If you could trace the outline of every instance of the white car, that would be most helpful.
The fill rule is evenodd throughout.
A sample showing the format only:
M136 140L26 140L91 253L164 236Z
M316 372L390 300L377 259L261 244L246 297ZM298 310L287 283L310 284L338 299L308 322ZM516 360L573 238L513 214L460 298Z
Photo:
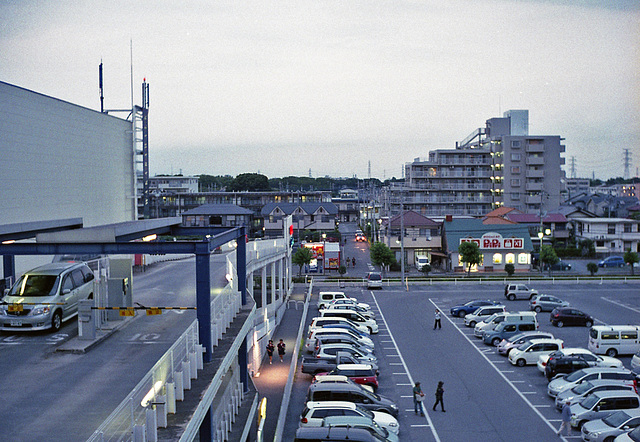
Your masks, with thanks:
M466 326L471 327L475 327L476 324L486 319L492 315L498 313L502 313L506 311L505 305L492 305L490 306L482 306L478 308L475 312L471 314L467 314L464 319Z
M307 402L301 414L300 426L322 426L324 417L334 415L355 415L366 416L372 419L380 426L395 434L399 434L399 425L397 419L385 412L370 411L352 402L338 401L325 401L321 402Z
M602 379L607 380L618 380L622 382L626 382L634 386L636 382L636 376L627 369L621 368L592 367L578 370L572 373L555 378L549 382L547 389L548 395L554 398L561 392L565 390L570 389L582 382Z
M605 356L596 355L587 349L581 348L567 348L560 350L557 356L581 355L583 359L593 367L601 367L622 368L623 364L619 359ZM537 366L539 371L544 374L546 365L550 356L549 354L546 355L541 355L538 359Z
M373 319L375 320L375 314L370 310L362 308L356 305L342 304L330 304L319 312L326 311L343 310L354 311L366 318Z
M509 353L508 359L513 365L522 366L535 364L538 359L541 355L547 355L562 348L563 344L563 340L559 339L541 338L543 339L534 339L525 342L518 347L512 349Z
M336 299L331 302L330 305L341 305L345 304L350 305L357 305L357 306L366 310L371 310L371 309L370 305L366 303L358 302L356 298L344 298L340 299Z

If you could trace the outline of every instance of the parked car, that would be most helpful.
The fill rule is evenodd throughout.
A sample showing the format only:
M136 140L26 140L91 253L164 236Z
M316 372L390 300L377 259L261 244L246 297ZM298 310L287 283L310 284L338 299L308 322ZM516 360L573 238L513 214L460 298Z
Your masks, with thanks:
M524 332L534 332L537 328L537 323L530 317L525 317L523 321L511 322L504 321L498 324L491 330L485 330L483 333L483 342L488 345L498 346L502 341L504 339L514 335L520 334Z
M341 299L336 299L330 302L331 305L341 305L345 304L348 305L356 305L361 308L368 310L372 310L371 309L370 305L366 303L358 302L358 300L354 298L343 298Z
M619 354L626 355L632 355L640 351L640 326L636 325L597 325L590 328L589 335L589 341L588 348L596 354L604 354L614 357Z
M312 355L316 358L331 358L336 356L338 352L344 352L364 362L369 363L369 362L377 364L377 357L372 352L368 352L362 349L357 348L347 343L336 343L332 344L323 345L316 349Z
M563 347L563 341L559 339L554 339L544 338L542 339L533 339L522 344L517 348L513 349L509 354L508 358L511 364L519 366L531 365L536 363L540 355L550 354L551 352L559 350Z
M350 329L335 327L322 327L309 332L305 344L305 350L309 352L315 351L316 347L317 339L327 336L340 336L349 337L355 340L362 345L374 349L374 342L369 337L363 336Z
M548 295L540 294L534 296L530 301L530 309L539 313L543 311L552 311L556 308L568 307L569 303L558 298L554 296Z
M366 428L373 432L382 439L375 439L378 440L384 440L390 442L398 442L399 440L398 435L392 433L378 425L373 419L362 416L330 416L323 419L322 427L338 427L361 428Z
M532 289L528 288L525 284L518 284L515 283L511 284L506 284L504 292L505 297L509 300L524 299L531 299L533 296L538 294L537 290Z
M589 315L581 311L571 307L561 307L559 308L554 308L550 315L550 321L554 326L561 327L565 325L571 325L591 327L595 320Z
M598 267L606 268L607 267L624 267L626 264L622 256L610 256L598 262Z
M640 370L640 351L638 351L631 359L630 366L632 370Z
M372 366L367 364L341 364L327 374L336 375L343 375L348 377L356 383L363 385L369 385L376 391L379 385L377 375ZM323 374L319 374L315 376L320 376Z
M635 392L629 392L613 390L614 391L605 391L594 393L586 397L580 402L570 406L571 416L571 426L575 428L581 428L586 422L597 419L603 418L619 410L640 410L640 399Z
M330 304L338 300L350 300L357 303L357 299L346 296L344 292L332 291L323 291L319 292L318 299L318 310L325 308Z
M512 349L520 345L525 342L533 339L548 338L554 338L553 334L545 332L533 331L526 332L520 333L504 339L498 344L497 349L498 353L502 355L507 356Z
M373 346L363 344L356 339L350 336L346 335L322 335L316 339L316 345L313 351L318 349L322 346L330 344L347 344L362 352L366 354L370 353L373 354L375 353Z
M388 413L395 417L398 417L398 407L393 401L385 397L365 390L355 383L353 384L336 384L314 383L309 386L306 401L331 401L342 400L352 402L372 411L379 411Z
M581 382L601 379L618 380L623 381L628 384L634 386L637 390L637 378L635 374L623 368L590 367L582 369L567 375L557 377L548 384L547 391L548 395L555 398L561 391L572 388Z
M617 436L634 429L640 427L640 410L629 409L627 410L621 410L611 414L603 418L590 421L583 425L581 431L582 437L584 441L595 442L609 442L614 440Z
M496 313L506 312L506 309L504 305L490 305L488 306L482 306L478 308L475 312L466 315L464 319L466 326L471 327L475 327L476 323L483 320L492 315Z
M538 368L540 372L545 373L546 366L550 360L561 357L578 355L593 367L601 367L622 368L623 364L619 359L605 356L596 355L589 350L584 348L574 347L569 348L565 348L552 353L547 356L541 356L538 361Z
M351 310L324 309L319 311L319 314L324 318L334 318L339 317L348 319L355 323L367 328L369 332L374 334L378 332L379 327L375 319L368 318L355 311Z
M59 331L63 322L77 315L79 302L88 299L92 299L94 294L94 274L86 264L82 263L57 262L44 265L25 272L2 298L3 305L0 305L0 330L10 331L23 330L28 330L32 331L50 329L54 331Z
M474 328L474 336L483 339L488 334L497 329L500 324L504 322L521 324L524 323L528 323L533 325L533 327L525 327L524 331L529 331L538 329L537 316L536 312L526 311L520 312L503 312L494 314L480 322L478 322ZM504 338L506 336L500 336L500 339ZM495 342L487 341L487 342L492 344Z
M374 442L385 440L368 428L356 428L348 426L342 427L327 427L322 426L318 427L299 427L296 431L293 442L307 442L330 441Z
M342 304L328 304L325 308L321 310L329 311L338 310L344 310L353 311L358 313L366 318L373 319L375 320L375 314L369 309L365 309L360 307L356 305Z
M588 368L592 366L585 360L583 356L578 354L579 355L572 355L549 358L544 368L544 373L549 381L557 376L561 374L568 374L584 368Z
M397 434L399 433L399 425L397 419L387 413L381 412L373 412L351 402L343 401L327 401L325 402L307 402L301 414L300 426L320 427L323 423L323 419L329 416L364 416L373 419L377 424L391 432Z
M301 364L301 372L307 374L315 375L321 373L327 373L331 371L341 364L360 364L365 363L372 366L377 374L378 368L377 364L366 359L360 359L348 352L342 351L338 351L335 357L328 356L320 357L303 357Z
M615 442L640 442L640 428L636 427L636 428L627 433L623 433L618 436L615 438Z
M356 330L361 333L365 333L368 337L369 333L369 328L363 325L357 324L350 320L343 317L314 317L311 322L308 328L309 332L315 329L323 328L329 325L334 325L338 327L352 328Z
M552 265L551 268L552 271L567 271L572 269L571 264L565 262L561 260L560 259L557 263ZM546 264L544 266L544 270L549 270L549 266L550 265Z
M382 288L382 276L380 272L369 272L367 276L367 288Z
M590 394L600 391L615 390L623 390L636 392L634 386L618 380L593 380L591 381L585 381L578 384L570 389L563 390L556 396L555 405L558 410L562 409L564 403L567 401L574 403L581 401L582 399Z
M475 312L481 306L495 305L499 304L497 302L489 300L474 300L466 303L462 305L451 307L450 312L451 315L463 318L468 314Z
M357 385L361 388L373 393L373 388L367 385L357 384L346 376L342 375L326 375L320 376L313 378L313 383L338 384L350 384ZM335 368L334 366L331 370Z

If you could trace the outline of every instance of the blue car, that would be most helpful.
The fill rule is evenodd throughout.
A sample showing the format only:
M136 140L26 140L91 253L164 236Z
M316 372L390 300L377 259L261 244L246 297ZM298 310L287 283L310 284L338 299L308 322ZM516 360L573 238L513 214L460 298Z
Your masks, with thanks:
M493 305L498 305L498 303L494 301L488 300L474 300L466 303L462 305L455 306L450 309L450 314L457 317L464 318L468 314L475 312L478 308L482 306Z
M623 257L619 256L611 256L606 258L598 263L598 267L623 267L627 264L624 261Z

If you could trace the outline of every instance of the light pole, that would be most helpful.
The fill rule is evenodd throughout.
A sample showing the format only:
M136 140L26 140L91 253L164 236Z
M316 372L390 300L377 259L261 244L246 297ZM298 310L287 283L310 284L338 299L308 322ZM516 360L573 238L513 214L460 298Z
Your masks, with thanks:
M401 285L405 286L404 285L405 277L405 266L404 243L404 212L402 196L401 194L401 201L400 205L401 209L400 213L401 221L401 230L400 235L401 239L400 243L401 247Z

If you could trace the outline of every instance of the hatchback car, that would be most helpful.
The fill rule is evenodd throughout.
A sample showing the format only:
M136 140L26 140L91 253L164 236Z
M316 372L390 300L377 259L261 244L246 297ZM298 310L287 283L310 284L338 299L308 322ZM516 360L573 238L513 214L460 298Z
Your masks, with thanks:
M580 401L588 395L599 391L618 390L632 391L635 392L635 387L632 385L626 384L622 381L614 380L594 380L583 382L573 387L574 388L564 390L557 395L555 401L555 405L558 410L561 410L566 401L570 401L571 403L576 403Z
M366 428L372 430L384 440L391 442L398 442L399 440L398 435L392 433L378 425L374 420L363 416L329 416L324 419L322 426L325 427L338 427L361 428Z
M55 331L61 330L62 322L77 315L79 302L86 299L92 299L94 292L94 274L86 264L80 263L56 262L39 267L24 273L2 299L3 303L0 307L0 329L5 331L26 330L40 330L51 329Z
M571 325L591 327L594 322L593 318L589 315L577 309L569 307L563 307L559 308L554 308L550 315L550 321L554 326L561 327L565 325Z
M366 390L356 383L352 384L329 384L316 382L310 385L308 391L306 401L347 401L352 402L372 411L378 411L385 412L397 417L399 412L396 404L388 398Z
M533 339L522 344L517 348L513 349L509 354L508 358L511 364L521 367L536 363L540 355L547 354L562 348L563 344L563 341L559 339L551 339L545 338L543 339Z
M602 268L611 267L624 267L626 264L622 256L610 256L598 262L598 267L604 267Z
M367 276L367 288L382 288L382 277L381 273L377 272L369 272Z
M590 367L582 369L565 376L558 377L550 382L547 387L547 391L548 395L555 398L560 392L573 387L582 382L601 379L618 380L627 384L632 385L637 388L637 379L635 374L623 368Z
M565 262L561 260L560 260L555 264L551 265L551 270L554 271L567 271L572 269L571 264ZM544 270L549 270L549 265L547 264L548 265L544 265Z
M613 441L617 436L634 429L640 427L640 410L634 409L620 410L600 419L593 420L586 423L582 426L582 437L584 441L593 442L606 442Z
M301 414L300 427L317 427L322 426L324 418L331 416L365 416L371 418L380 426L395 434L399 434L399 425L397 419L387 413L381 412L370 411L354 403L345 401L329 401L325 402L307 402Z
M564 374L569 374L581 369L591 367L591 365L584 359L582 355L572 355L568 356L565 356L549 358L544 368L544 373L549 381L559 375Z
M469 327L474 327L478 322L483 320L496 313L502 313L506 311L506 307L503 305L491 305L489 306L484 306L480 307L474 312L465 316L465 325Z
M533 297L530 301L530 309L539 313L543 311L551 311L555 308L559 308L568 307L569 303L558 298L554 296L548 295L540 294Z
M518 334L502 340L497 347L498 353L502 355L507 356L512 349L520 345L525 342L533 339L548 338L554 338L553 334L545 332L533 331Z
M475 312L481 306L495 305L499 304L497 302L489 300L474 300L466 303L462 305L451 307L450 312L451 315L463 318L468 314Z
M319 347L314 351L313 356L317 358L332 358L336 356L338 352L344 352L357 359L367 363L371 362L372 363L377 364L377 358L373 353L366 350L366 348L357 348L347 343L329 343L331 344L326 344Z

